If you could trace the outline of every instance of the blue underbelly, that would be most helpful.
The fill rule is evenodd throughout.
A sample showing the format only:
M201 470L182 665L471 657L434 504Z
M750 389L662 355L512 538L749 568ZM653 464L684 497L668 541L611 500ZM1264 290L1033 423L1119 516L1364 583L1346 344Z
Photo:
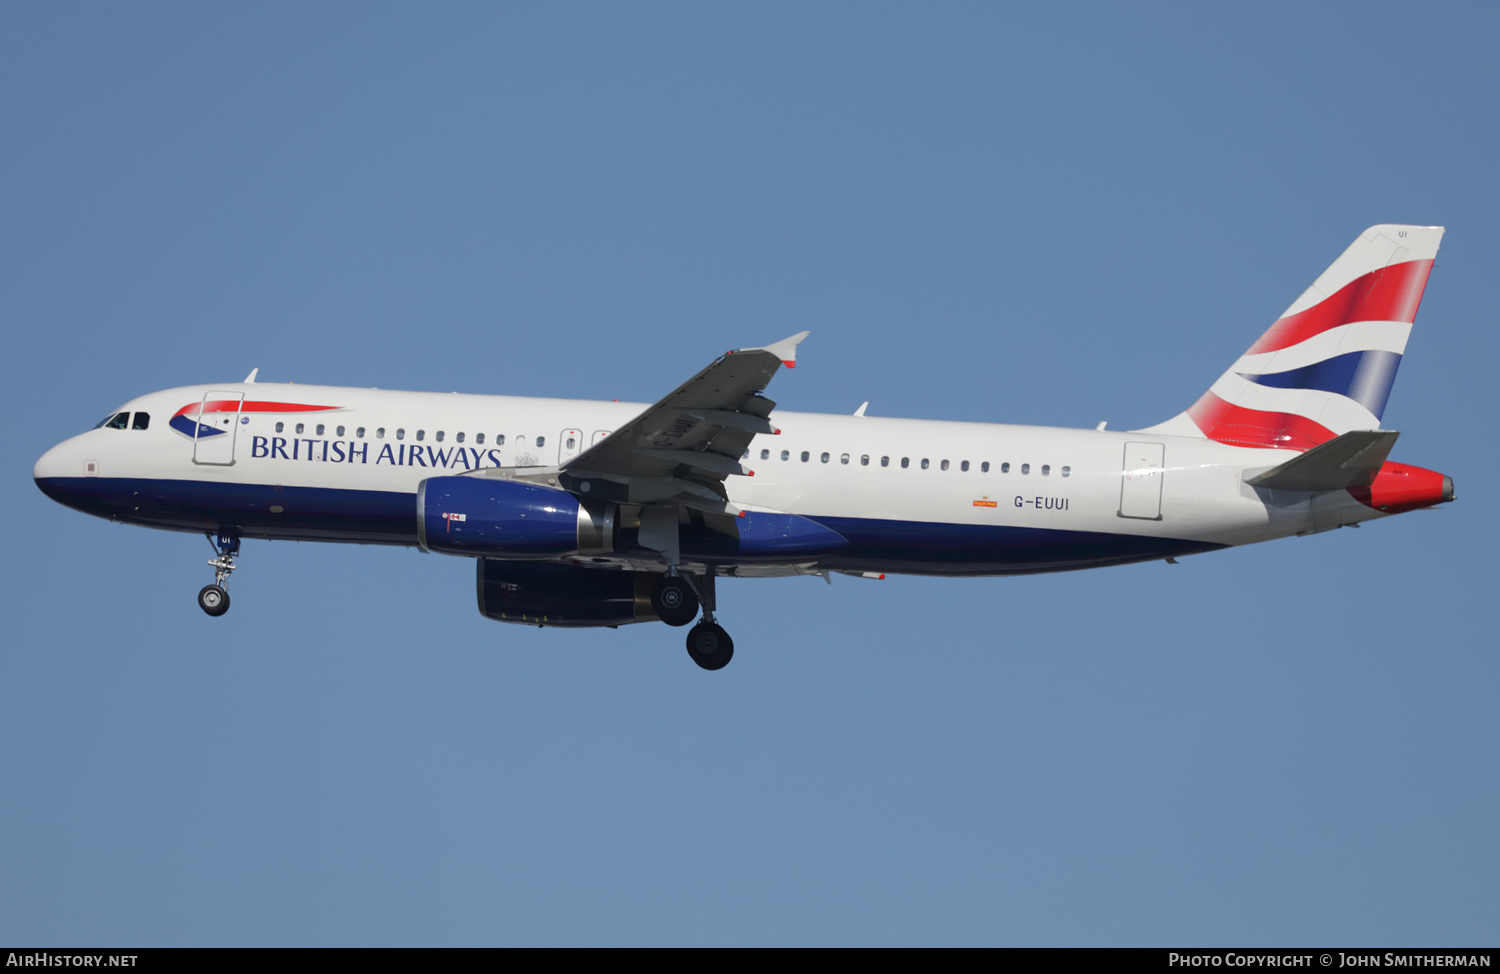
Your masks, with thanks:
M127 523L197 533L233 530L247 538L417 545L415 494L400 492L266 485L226 484L195 481L95 478L47 478L37 484L52 499L87 513ZM808 519L835 531L849 542L848 547L813 558L819 569L950 575L1022 574L1122 564L1219 549L1224 545L1190 540L1096 532L808 515ZM695 553L689 532L683 539L683 556L732 565L737 561L721 541ZM776 563L776 558L760 554L743 561L757 564ZM807 557L789 553L784 562L801 564Z

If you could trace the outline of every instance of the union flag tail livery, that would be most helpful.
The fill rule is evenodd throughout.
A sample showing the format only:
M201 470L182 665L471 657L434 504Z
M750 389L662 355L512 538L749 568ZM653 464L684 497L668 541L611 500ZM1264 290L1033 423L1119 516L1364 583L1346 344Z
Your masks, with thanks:
M1344 252L1198 400L1182 414L1150 431L1208 438L1229 445L1277 448L1302 452L1350 431L1377 430L1445 228L1380 224L1365 231Z
M688 626L687 652L703 669L719 670L733 655L733 642L716 620L716 579L839 574L875 581L893 574L976 576L1061 571L1163 559L1353 525L1453 500L1453 481L1437 472L1387 460L1400 434L1378 428L1443 229L1384 225L1369 228L1192 407L1157 428L1125 432L901 419L782 411L764 392L780 368L794 365L805 331L767 346L727 352L654 404L389 391L256 382L203 384L148 394L119 407L96 426L53 447L33 467L39 489L60 503L113 521L206 535L215 549L214 582L198 592L199 608L214 617L229 609L228 582L244 538L401 545L473 561L478 611L493 620L546 627L612 627L645 621Z

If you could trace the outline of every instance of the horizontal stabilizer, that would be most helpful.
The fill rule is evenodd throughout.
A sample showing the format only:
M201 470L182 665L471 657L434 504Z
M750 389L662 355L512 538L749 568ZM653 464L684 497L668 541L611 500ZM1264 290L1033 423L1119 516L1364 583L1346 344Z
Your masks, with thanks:
M1246 481L1250 486L1289 491L1327 491L1370 486L1381 468L1400 434L1396 431L1369 430L1347 432Z

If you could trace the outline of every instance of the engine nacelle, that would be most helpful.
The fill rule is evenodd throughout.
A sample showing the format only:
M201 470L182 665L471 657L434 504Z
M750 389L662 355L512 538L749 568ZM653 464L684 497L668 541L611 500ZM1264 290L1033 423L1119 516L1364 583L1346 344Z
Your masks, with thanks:
M603 570L547 563L517 564L482 558L476 560L477 597L480 614L498 621L537 626L572 627L612 627L639 622L657 621L649 595L659 576L642 572Z
M419 546L424 550L451 554L492 558L532 559L573 554L602 554L614 551L615 505L605 502L582 501L563 490L525 482L477 477L432 477L419 484L416 508Z

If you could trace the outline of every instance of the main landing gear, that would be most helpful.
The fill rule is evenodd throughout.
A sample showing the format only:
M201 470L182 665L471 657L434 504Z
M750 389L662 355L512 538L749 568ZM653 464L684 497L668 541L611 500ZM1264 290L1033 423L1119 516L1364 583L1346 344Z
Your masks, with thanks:
M215 569L215 583L202 588L198 594L198 604L207 615L214 617L220 616L229 610L230 598L226 588L229 576L235 569L234 560L239 551L240 543L239 536L221 532L217 536L207 535L217 557L207 563Z
M691 584L684 576L668 574L660 579L651 594L652 609L660 619L669 626L678 627L690 624L699 613L700 601Z
M680 575L674 565L658 583L651 596L653 609L661 620L674 627L686 626L697 616L701 604L703 619L689 631L686 641L688 653L695 663L706 670L719 670L729 663L733 654L733 642L725 630L715 622L714 612L716 605L714 577L711 573L700 576Z
M718 670L727 665L733 657L733 641L722 627L714 622L705 620L692 628L687 637L688 653L695 663L706 670Z

